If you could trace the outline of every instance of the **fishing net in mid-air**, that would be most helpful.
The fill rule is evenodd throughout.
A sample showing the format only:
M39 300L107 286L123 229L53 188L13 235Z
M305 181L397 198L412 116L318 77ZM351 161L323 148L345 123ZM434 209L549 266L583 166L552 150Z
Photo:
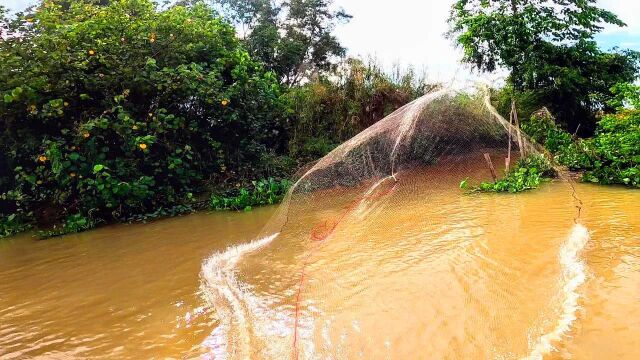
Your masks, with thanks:
M573 242L558 242L556 238L566 239L567 233L549 233L549 243L518 263L506 256L506 251L527 241L527 208L522 205L520 195L473 197L458 188L462 179L471 184L494 180L521 157L540 153L512 121L500 116L490 104L488 92L480 89L470 94L445 89L425 95L392 113L301 172L286 198L257 239L211 256L202 267L202 291L218 320L213 332L203 344L212 358L404 358L422 350L430 352L416 358L469 357L487 358L509 353L535 357L553 349L553 343L569 329L577 307L576 290L585 276L577 255L586 240L584 231L572 234ZM509 280L524 266L539 264L544 254L560 250L562 260L548 266L550 274L532 275L527 283ZM568 204L557 222L570 225L574 216L571 185L554 192L559 204ZM496 306L496 313L529 299L539 299L543 309L521 309L507 316L494 316L488 307ZM489 250L495 238L515 239L504 246L505 254ZM536 286L551 275L559 278L553 286ZM507 281L513 292L501 292ZM522 331L521 337L507 334Z

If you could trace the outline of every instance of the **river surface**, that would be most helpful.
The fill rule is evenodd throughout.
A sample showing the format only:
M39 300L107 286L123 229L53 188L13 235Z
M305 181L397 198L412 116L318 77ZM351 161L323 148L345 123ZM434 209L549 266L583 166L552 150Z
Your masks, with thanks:
M577 184L577 194L583 203L579 226L575 225L576 206L567 183L558 180L530 193L515 195L463 195L457 186L428 186L421 174L407 175L408 181L377 198L375 204L350 209L346 215L340 196L329 191L310 203L305 214L296 209L296 222L281 234L259 235L276 208L262 208L249 213L205 213L142 224L110 226L80 234L39 241L24 235L0 241L0 359L150 359L181 358L456 359L639 359L640 354L640 192L622 188ZM459 175L438 174L441 183L459 183ZM253 248L234 247L257 240ZM323 228L311 226L337 218ZM309 227L323 236L308 235Z

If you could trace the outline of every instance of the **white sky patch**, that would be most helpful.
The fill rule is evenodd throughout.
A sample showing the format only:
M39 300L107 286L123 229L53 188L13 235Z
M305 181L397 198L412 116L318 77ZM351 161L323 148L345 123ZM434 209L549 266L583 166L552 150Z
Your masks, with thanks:
M447 81L455 77L468 77L470 72L458 63L462 55L460 49L456 49L451 40L445 38L444 34L448 29L447 21L453 0L421 1L409 0L378 1L366 0L335 0L335 5L343 8L355 17L348 24L339 26L336 31L343 44L348 50L350 56L375 57L386 69L395 63L406 66L412 65L418 70L425 70L432 81Z
M459 64L462 55L460 49L456 49L452 41L443 37L448 28L449 9L455 0L395 0L391 1L369 0L333 0L336 6L341 7L354 16L350 23L338 27L336 31L351 56L374 56L387 68L394 63L413 66L417 69L426 69L430 80L447 82L455 77L459 80L474 78L469 69ZM624 44L630 45L637 44L640 40L640 0L600 0L597 5L612 11L629 25L625 28L606 26L604 35L615 33L625 35L624 42L616 45L625 48Z
M636 0L598 0L598 5L615 13L623 21L627 24L627 27L622 28L614 26L606 26L604 32L605 34L614 33L622 33L640 37L640 1Z

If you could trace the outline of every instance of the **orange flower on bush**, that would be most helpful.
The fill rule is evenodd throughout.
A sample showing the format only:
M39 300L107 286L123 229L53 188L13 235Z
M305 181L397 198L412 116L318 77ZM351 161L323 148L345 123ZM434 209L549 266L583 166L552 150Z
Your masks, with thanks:
M156 41L156 35L155 33L151 33L149 37L149 41L153 43L154 42Z
M222 106L226 106L231 102L227 99L223 99L221 102Z
M144 150L147 149L147 144L143 143L142 143L140 144L139 145L140 149Z
M90 49L88 51L88 55L90 56L94 56L96 54L95 51L96 50Z
M44 162L43 163L47 161L47 157L43 155L42 155L41 156L40 155L38 159L40 162Z
M84 139L85 138L89 138L90 137L90 133L86 132L84 133L83 134Z
M69 106L69 103L65 101L63 104L66 108L67 107Z

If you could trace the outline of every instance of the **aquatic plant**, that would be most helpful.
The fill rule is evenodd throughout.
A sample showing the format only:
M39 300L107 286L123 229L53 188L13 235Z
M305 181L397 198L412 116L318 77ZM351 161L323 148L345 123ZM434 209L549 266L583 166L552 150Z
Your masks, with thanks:
M549 180L557 174L551 165L551 163L543 156L536 153L518 161L515 167L505 174L505 176L493 182L483 182L477 186L471 186L468 180L461 181L460 188L472 192L503 192L516 193L537 188L545 181Z
M80 232L94 228L96 226L96 222L89 218L81 214L74 214L66 217L66 218L61 226L55 225L51 229L47 230L42 230L38 231L38 235L42 238L47 238Z
M279 181L272 178L265 180L253 181L250 188L241 188L225 195L213 194L210 199L210 207L215 210L240 210L249 211L256 206L273 205L281 202L289 189L291 185L291 181L284 179Z

